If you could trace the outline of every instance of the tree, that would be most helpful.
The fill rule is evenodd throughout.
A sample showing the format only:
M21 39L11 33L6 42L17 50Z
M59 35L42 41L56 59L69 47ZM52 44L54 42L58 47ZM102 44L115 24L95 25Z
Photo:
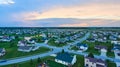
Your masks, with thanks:
M88 57L94 58L94 56L91 52L90 54L89 52Z
M63 48L62 51L63 54L65 52Z
M30 63L30 65L33 65L33 60L31 58Z
M13 64L12 67L18 67L17 64Z
M39 63L43 62L42 61L40 57L38 57L37 62Z

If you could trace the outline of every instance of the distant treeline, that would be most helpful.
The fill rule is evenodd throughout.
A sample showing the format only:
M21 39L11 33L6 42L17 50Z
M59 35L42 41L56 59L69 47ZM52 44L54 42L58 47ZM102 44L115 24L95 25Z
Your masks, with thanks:
M0 27L0 29L119 29L120 31L120 27Z

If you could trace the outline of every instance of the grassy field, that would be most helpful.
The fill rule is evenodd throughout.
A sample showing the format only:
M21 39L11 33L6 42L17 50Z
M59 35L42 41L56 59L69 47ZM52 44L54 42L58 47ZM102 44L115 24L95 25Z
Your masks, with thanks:
M83 43L84 43L88 44L88 48L89 46L88 50L84 51L86 52L91 53L98 55L100 55L100 52L98 50L94 49L95 43L88 42L84 41Z
M115 57L114 52L111 51L112 47L113 49L113 44L112 44L109 42L103 43L105 42L95 42L95 44L99 44L105 46L107 46L108 50L107 52L107 56L110 57L114 58Z
M0 67L15 67L13 66L20 67L36 67L40 64L37 60L36 58L35 61L34 59L32 64L31 65L30 61L20 63L16 64L9 65L3 66ZM45 60L50 60L55 58L53 57L49 56L47 57L41 58L41 63L47 61Z
M3 59L16 58L18 57L29 56L31 55L44 53L48 51L49 51L51 50L45 47L40 47L38 50L26 53L27 52L21 52L17 51L17 49L16 48L12 49L7 49L7 51L6 55L5 55L2 57L0 58Z
M61 47L66 46L64 45L68 45L66 43L60 44L55 43L55 40L51 39L52 40L49 40L48 44L52 46Z
M107 60L106 63L107 61L107 66L110 67L118 67L115 65L117 64L111 61Z
M40 53L38 54L43 53L49 51L51 49L44 47L40 47L38 50L31 52L28 53L20 52L16 49L18 49L17 45L18 41L16 39L15 41L9 42L0 42L0 48L5 48L6 50L6 54L2 57L0 57L0 59L6 59L19 57L31 55L36 54Z
M84 56L79 55L75 56L77 57L77 62L71 67L84 67Z
M76 51L80 49L75 46L73 46L72 45L71 50L75 50Z
M84 41L83 43L87 43L89 47L87 51L85 52L90 52L97 55L100 55L100 51L99 51L95 49L94 50L94 46L99 44L100 45L107 46L108 48L107 56L110 57L114 58L115 57L114 52L111 52L111 50L113 46L110 42L105 43L101 42L88 42Z

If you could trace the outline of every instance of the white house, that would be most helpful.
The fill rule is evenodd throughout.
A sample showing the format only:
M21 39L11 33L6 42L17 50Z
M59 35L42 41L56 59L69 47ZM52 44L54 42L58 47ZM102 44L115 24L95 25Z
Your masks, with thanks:
M31 38L32 37L24 37L25 40L29 41Z
M26 52L30 52L32 50L32 46L19 46L18 49L18 51Z
M120 45L119 44L115 44L112 50L113 51L116 53L120 53Z
M18 46L27 46L27 44L25 40L21 40L23 41L19 41L17 45Z
M64 65L72 65L77 62L75 61L77 60L76 57L76 55L72 56L68 53L61 53L57 55L55 59L55 62L60 63Z
M95 49L97 49L101 51L102 52L107 52L107 47L105 46L99 45L95 45Z
M107 66L106 62L100 59L93 58L89 57L85 57L84 63L86 64L83 66L88 67L107 67Z
M0 48L0 56L1 56L5 55L6 51L5 48Z
M120 41L111 41L111 44L120 44Z
M85 51L88 49L88 45L86 44L84 44L78 43L77 46L80 50Z
M35 51L36 50L40 48L36 46L19 46L18 49L18 51L27 52Z

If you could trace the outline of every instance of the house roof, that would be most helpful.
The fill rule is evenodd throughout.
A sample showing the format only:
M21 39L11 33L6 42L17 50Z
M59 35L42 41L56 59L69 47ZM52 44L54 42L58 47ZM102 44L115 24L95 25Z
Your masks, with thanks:
M88 47L87 44L84 44L78 43L77 46L81 46Z
M5 48L0 48L0 53L4 51L2 50Z
M88 59L89 59L90 62L92 62L96 63L97 61L97 59L89 57L85 57Z
M97 63L101 63L106 65L106 62L101 59L99 59L88 57L84 57L88 59L89 59L90 62ZM98 65L99 67L99 64Z
M69 53L61 53L57 55L56 58L56 59L70 63L72 62L73 58Z
M102 65L97 64L96 67L104 67L106 66Z
M19 46L20 47L17 49L28 50L33 47L31 46Z
M98 49L106 49L107 51L107 47L105 46L99 45L95 45L95 48Z

